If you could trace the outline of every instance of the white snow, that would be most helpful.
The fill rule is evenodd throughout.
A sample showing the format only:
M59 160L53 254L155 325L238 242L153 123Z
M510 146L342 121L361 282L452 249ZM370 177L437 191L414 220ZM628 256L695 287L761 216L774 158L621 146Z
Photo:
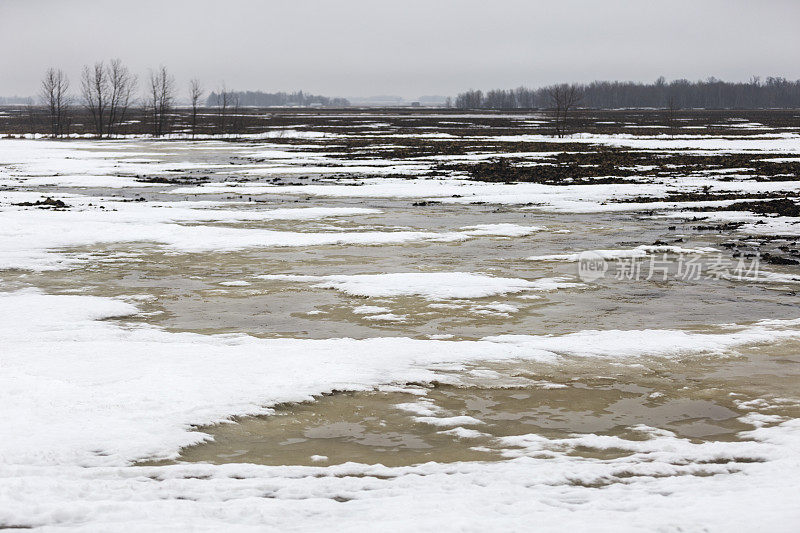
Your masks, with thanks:
M210 184L176 188L168 192L175 194L219 194L226 193L246 195L310 195L337 198L396 198L425 199L456 204L481 202L501 204L539 204L555 210L569 211L575 208L588 212L607 210L631 210L642 209L625 203L605 204L610 198L620 199L648 194L662 196L668 190L664 184L611 184L554 186L532 183L518 183L510 184L477 182L458 178L438 179L422 178L410 179L388 178L365 178L357 180L338 180L322 184L296 185L283 186L247 183L235 184Z
M368 314L389 313L390 309L383 307L377 306L363 305L357 307L353 309L353 313L358 314Z
M579 133L558 139L543 135L512 135L485 137L487 139L506 142L539 142L562 143L578 142L599 144L645 150L655 150L676 151L697 150L727 153L764 152L783 153L800 153L800 135L796 133L771 133L737 136L731 135L721 136L697 134L677 135L650 135L616 134L611 135Z
M451 429L447 430L440 431L439 433L454 436L460 439L471 439L484 437L488 434L472 429L465 428L458 426Z
M630 249L606 250L589 250L581 253L557 254L534 256L527 257L526 260L537 261L568 261L572 262L577 261L581 258L582 254L592 254L603 259L608 260L623 258L640 258L655 254L702 254L717 253L720 251L712 247L692 248L687 248L678 246L660 245L643 245Z
M75 209L59 211L12 207L2 212L3 223L0 228L0 268L53 269L69 266L67 259L56 251L64 248L105 243L132 242L148 242L169 247L182 252L229 251L252 247L290 247L344 244L361 245L397 244L418 241L452 242L472 238L471 232L375 231L302 232L196 224L202 222L226 222L272 220L305 220L335 216L350 216L374 213L376 210L357 208L310 208L252 211L237 209L202 209L183 206L181 202L158 204L143 202L109 202L106 209L100 209L96 199L71 197L65 200ZM4 193L0 199L9 202L9 193Z
M374 314L365 316L366 320L378 321L393 322L400 322L405 321L407 317L404 315L398 315L391 313L384 313L380 314Z
M722 181L705 176L692 176L676 180L672 178L654 178L653 183L628 183L561 185L551 185L532 183L493 183L472 181L453 177L441 179L421 178L408 179L390 178L341 179L305 185L277 185L245 183L209 184L176 188L166 192L177 194L234 194L254 196L265 195L305 195L335 198L396 198L423 199L449 204L463 204L482 203L508 205L524 205L526 210L554 212L589 213L647 211L664 211L696 207L717 207L731 204L736 200L717 200L684 202L670 201L636 202L629 201L641 196L665 197L668 191L696 191L699 187L712 186L712 191L747 192L792 191L797 187L794 182Z
M484 422L473 417L464 415L458 415L460 416L442 417L424 416L414 417L414 421L436 426L447 427L484 424Z
M439 242L455 242L483 236L516 236L528 234L539 229L511 224L499 224L456 231L435 232L406 230L394 231L338 231L320 232L282 231L252 227L231 227L218 225L222 223L253 222L277 220L312 220L331 217L359 216L380 213L375 209L351 207L320 207L265 209L243 209L241 204L232 204L238 209L224 208L225 204L210 202L133 202L111 201L90 197L70 196L64 198L72 208L67 210L49 210L8 205L32 199L30 193L3 192L0 196L0 205L8 206L2 212L3 224L0 228L0 268L13 268L43 270L68 267L71 263L57 250L65 248L106 243L145 242L168 247L179 252L232 251L247 248L296 247L328 245L382 245L424 241Z
M481 274L465 272L420 272L412 273L314 276L282 274L262 275L257 277L269 280L283 280L291 282L311 282L314 287L336 289L352 296L371 297L384 297L417 296L431 300L480 298L497 295L535 290L552 290L575 287L580 284L570 282L565 278L542 278L534 280L496 277Z
M19 469L6 486L13 504L0 510L1 521L16 524L57 524L85 530L128 531L190 529L207 531L326 530L334 523L338 531L365 531L378 524L386 531L433 530L521 530L532 524L541 531L584 530L589 523L594 531L696 530L733 531L764 530L789 533L800 518L793 483L799 470L797 461L783 450L797 446L799 429L795 423L754 431L754 443L728 443L712 448L665 435L655 437L648 451L634 453L615 460L576 460L557 450L549 457L522 457L508 461L443 464L432 463L401 468L352 464L308 467L237 465L182 465L165 468L61 468L44 478L37 470ZM766 461L715 464L736 457Z
M713 211L698 213L670 213L661 216L668 218L691 219L696 217L704 223L721 223L736 222L744 224L737 231L753 235L767 235L796 236L800 235L800 217L777 216L759 217L753 213L737 211Z
M504 314L519 312L519 308L516 306L508 304L488 304L480 306L473 308L480 310L487 310L493 312Z
M504 223L498 224L485 224L463 227L460 229L466 231L471 235L476 236L482 235L487 236L500 236L517 237L529 235L547 229L539 226L521 226L516 224Z
M752 411L739 420L756 428L732 442L695 442L646 425L629 428L637 438L583 433L555 439L531 433L494 439L503 452L498 461L424 464L398 468L350 463L314 467L192 464L157 467L132 466L137 460L175 458L182 449L210 438L198 428L245 415L270 415L275 404L310 401L332 391L384 390L421 396L417 401L395 405L432 431L459 439L494 438L465 426L485 424L477 418L444 410L425 397L426 389L406 384L457 379L452 373L486 379L497 372L475 368L485 361L531 360L560 366L582 358L609 358L624 364L673 357L730 357L740 347L800 341L800 319L711 326L705 329L587 330L561 335L503 335L453 342L451 334L429 335L427 340L401 337L306 339L178 333L123 318L140 313L135 303L152 297L132 295L121 299L48 294L27 289L0 293L0 505L0 526L85 531L158 531L371 530L545 530L651 531L738 530L793 531L800 520L796 486L800 473L800 421ZM566 186L479 183L458 179L363 178L282 187L260 183L213 183L192 187L137 182L134 175L162 175L175 171L229 172L251 176L312 173L417 174L438 161L343 160L296 145L290 151L274 145L170 141L168 150L158 143L0 140L0 186L25 189L0 192L0 268L49 269L77 264L68 248L107 243L149 243L173 252L230 251L254 247L393 244L411 242L458 242L477 237L524 237L546 228L508 223L470 225L447 231L418 231L365 223L359 228L275 230L268 223L379 215L381 210L358 207L266 208L259 203L213 201L137 202L43 191L48 188L145 188L158 193L308 195L336 198L425 198L452 204L479 202L526 206L526 210L582 213L672 209L728 205L724 202L613 203L609 201L712 185L715 190L788 191L798 182L721 182L717 176L687 177L679 182ZM583 286L566 278L522 279L459 271L313 276L271 274L260 279L306 283L354 296L383 298L416 297L428 300L432 309L467 309L503 316L520 310L510 303L442 302L516 294L518 298L536 298L530 292ZM561 140L538 136L495 136L496 141L588 142L645 149L800 154L800 135L785 133L742 137L579 135ZM753 214L713 212L708 220L747 222L742 232L798 235L800 219L769 217L755 225ZM175 154L197 150L219 150L268 161L234 166L184 161ZM631 249L593 251L607 259L663 253L707 254L716 249L641 245ZM377 305L360 305L352 312L387 328L407 318ZM779 405L797 406L794 397L736 401L739 409L769 411ZM47 196L62 199L72 208L55 211L10 205ZM285 130L248 137L339 138L344 135ZM797 283L794 274L763 272L757 281ZM615 459L599 459L572 454L579 449L615 451ZM578 253L528 257L534 261L575 261ZM251 281L233 279L216 282L225 287L248 287ZM417 136L434 140L452 136L432 133ZM330 458L315 454L308 459L325 464ZM483 153L449 159L483 159ZM543 388L565 386L542 381ZM494 115L523 120L524 115Z
M588 433L560 439L518 434L497 439L509 460L484 462L432 463L398 468L350 463L315 467L190 464L161 467L123 466L144 450L170 455L178 443L200 439L191 426L233 412L265 409L261 402L298 397L280 382L291 375L292 385L310 394L314 387L329 388L342 374L336 369L358 344L354 341L301 341L302 349L292 350L293 368L279 364L271 352L288 348L272 341L243 342L242 338L172 334L149 328L129 330L97 319L136 311L130 305L108 299L79 296L45 296L28 291L0 296L2 310L26 310L17 324L10 351L0 353L3 367L0 409L6 427L18 429L0 443L0 524L90 531L303 529L361 531L380 523L385 530L502 528L515 531L523 523L543 530L584 529L587 523L602 531L679 530L749 530L792 531L800 516L794 489L799 472L800 422L758 418L742 441L697 443L645 426L630 428L640 435L636 440ZM465 344L426 342L416 351L421 364L466 355L451 348ZM351 388L368 375L364 370L387 348L375 345L360 353L346 371ZM772 322L738 329L753 340L790 326L786 323ZM592 459L569 455L576 448L619 451L618 459ZM405 409L444 424L458 417L437 417L438 410L417 407ZM456 438L478 438L486 435L458 426L445 432ZM385 368L372 379L389 381L398 367ZM726 335L692 334L701 350L705 337L730 338ZM401 339L394 356L401 355L414 344ZM317 370L316 365L333 357L341 360ZM325 359L315 359L318 348L325 352ZM198 358L185 357L190 346ZM315 455L310 460L322 462L327 458ZM421 354L435 350L433 359Z
M800 274L789 274L759 270L745 275L743 272L741 275L735 274L725 274L721 277L725 279L736 281L752 282L771 283L788 283L793 284L800 283Z
M111 466L149 457L174 457L180 447L197 443L206 437L191 426L216 423L234 415L265 414L275 403L304 401L334 389L362 390L399 381L429 381L436 375L427 367L434 363L524 358L552 362L563 356L621 358L719 352L739 345L775 342L800 337L799 321L765 321L747 327L729 326L721 333L702 333L673 330L613 331L586 331L560 336L507 335L476 341L446 341L394 338L307 340L286 338L260 339L242 335L205 335L167 332L151 326L125 326L98 319L137 313L133 304L106 298L83 296L53 296L26 290L0 294L0 335L5 341L0 357L0 414L6 427L14 427L0 442L0 464Z
M434 416L441 412L441 408L437 406L430 400L426 398L423 398L416 402L396 404L395 407L404 411L415 414L419 416Z

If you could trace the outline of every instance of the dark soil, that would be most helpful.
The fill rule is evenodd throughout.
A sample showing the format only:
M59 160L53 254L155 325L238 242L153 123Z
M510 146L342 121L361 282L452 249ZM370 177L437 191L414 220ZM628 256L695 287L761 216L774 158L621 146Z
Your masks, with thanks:
M209 181L209 178L205 177L190 177L192 176L171 178L165 177L147 177L137 176L136 181L147 183L173 184L178 185L192 185L205 183Z
M737 202L720 209L731 211L748 211L762 215L776 215L792 217L800 217L800 205L794 200L787 198L771 200L744 202Z
M494 160L463 164L447 164L441 165L436 169L441 171L460 172L468 174L470 178L478 181L507 183L520 182L527 182L557 185L561 185L585 183L599 184L606 183L634 183L639 180L624 179L628 177L641 175L641 172L619 169L608 165L598 166L584 166L573 163L563 164L547 164L532 166L515 164L507 158L499 158Z
M70 207L66 203L59 199L54 200L54 199L48 196L45 200L41 200L34 202L24 202L11 204L16 206L37 207L44 209L66 209Z

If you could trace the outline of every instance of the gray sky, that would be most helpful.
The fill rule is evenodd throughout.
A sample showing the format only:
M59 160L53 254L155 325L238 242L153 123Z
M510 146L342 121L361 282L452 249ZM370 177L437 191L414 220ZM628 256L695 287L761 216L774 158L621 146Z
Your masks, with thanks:
M653 80L658 77L699 79L710 76L741 81L753 74L800 78L800 0L549 0L407 0L401 1L355 0L0 0L0 95L34 95L44 70L51 66L64 68L76 89L81 65L118 56L143 78L150 68L163 64L173 72L183 90L191 77L198 76L209 90L225 81L229 89L301 90L333 96L454 94L468 88L535 86L560 81L589 81L597 79Z

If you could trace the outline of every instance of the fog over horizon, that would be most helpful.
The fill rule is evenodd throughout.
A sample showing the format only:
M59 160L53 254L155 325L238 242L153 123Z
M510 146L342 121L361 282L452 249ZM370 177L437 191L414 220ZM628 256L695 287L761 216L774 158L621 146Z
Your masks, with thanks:
M198 77L208 92L225 84L229 90L303 91L330 96L353 97L396 95L411 99L424 95L452 96L466 89L533 87L559 82L589 82L595 80L652 81L661 76L694 80L714 77L729 81L744 81L754 75L800 78L800 33L796 28L800 15L800 1L772 0L757 3L740 0L672 1L669 5L625 0L570 0L559 2L501 0L491 3L468 0L378 2L365 0L285 2L231 0L223 4L206 0L104 2L97 0L1 0L0 5L0 96L35 96L44 71L50 67L63 68L77 93L81 65L118 57L143 79L149 69L165 65L175 76L182 97L190 78Z

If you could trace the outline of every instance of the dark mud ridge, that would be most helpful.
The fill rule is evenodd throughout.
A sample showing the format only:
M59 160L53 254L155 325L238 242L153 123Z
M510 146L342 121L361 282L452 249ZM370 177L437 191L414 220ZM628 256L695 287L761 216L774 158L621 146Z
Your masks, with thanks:
M13 203L14 206L37 207L43 209L67 209L71 207L60 199L54 199L48 196L45 200L41 200L34 202L27 202Z
M765 154L724 154L704 155L612 149L584 144L579 151L562 153L538 159L533 166L521 158L508 157L475 162L441 163L435 167L435 171L466 174L470 179L489 182L526 182L556 185L624 183L635 183L637 179L651 177L685 177L689 175L706 175L709 170L721 175L728 171L733 177L721 176L721 181L749 179L756 181L785 181L800 180L800 163L763 161ZM550 150L566 150L566 147L551 145ZM786 157L791 156L770 154L769 158Z

